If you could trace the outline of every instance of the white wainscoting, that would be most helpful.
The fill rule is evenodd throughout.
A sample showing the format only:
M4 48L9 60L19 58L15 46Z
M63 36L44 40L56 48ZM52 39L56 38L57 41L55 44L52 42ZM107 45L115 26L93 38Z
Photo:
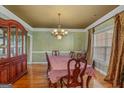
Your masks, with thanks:
M52 53L52 51L32 51L32 60L31 64L47 64L46 57L45 53L47 52L50 56ZM71 51L60 51L60 55L68 55L70 52ZM77 52L82 52L80 51L74 51ZM37 57L39 59L34 59ZM40 57L41 55L41 59Z

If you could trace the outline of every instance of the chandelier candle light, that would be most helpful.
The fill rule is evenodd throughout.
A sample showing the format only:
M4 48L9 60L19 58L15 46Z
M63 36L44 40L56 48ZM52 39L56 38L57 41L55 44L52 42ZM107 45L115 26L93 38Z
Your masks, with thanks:
M60 19L61 14L59 13L58 12L59 21L58 28L56 29L54 29L53 33L52 31L52 35L53 35L58 39L60 40L61 39L68 34L68 32L61 28Z

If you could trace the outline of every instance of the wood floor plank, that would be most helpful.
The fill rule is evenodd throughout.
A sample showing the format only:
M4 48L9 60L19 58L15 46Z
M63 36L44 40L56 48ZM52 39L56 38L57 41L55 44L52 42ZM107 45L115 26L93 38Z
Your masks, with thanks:
M14 88L48 88L47 72L47 64L35 64L31 65L28 65L28 73L18 80L13 84L12 84ZM96 72L96 78L92 80L92 84L90 84L90 87L96 88L96 87L100 88L98 87L112 87L112 85L107 82L104 81L104 76L97 71Z

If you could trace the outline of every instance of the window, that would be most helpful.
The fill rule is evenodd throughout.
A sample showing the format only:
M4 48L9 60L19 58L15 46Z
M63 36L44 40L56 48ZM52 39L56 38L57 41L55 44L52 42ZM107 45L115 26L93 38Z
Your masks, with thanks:
M109 61L111 50L112 41L113 31L113 27L112 27L108 29L104 29L103 31L97 31L94 35L94 57L95 63L97 68L101 70L102 72L106 73L108 68Z

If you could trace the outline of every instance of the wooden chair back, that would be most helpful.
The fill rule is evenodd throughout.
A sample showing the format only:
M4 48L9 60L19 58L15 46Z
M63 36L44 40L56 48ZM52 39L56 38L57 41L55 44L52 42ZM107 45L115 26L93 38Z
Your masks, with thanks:
M70 54L69 54L71 58L75 58L75 52L74 51L70 51Z
M50 71L51 66L50 65L49 56L48 58L48 53L46 51L45 55L46 53L46 59L48 63L48 66L47 71Z
M68 67L68 74L67 87L75 87L79 86L83 87L83 82L84 84L83 80L83 76L85 72L87 65L87 61L86 60L82 60L82 62L80 59L80 61L76 59L70 59L68 62L67 69ZM75 62L74 65L74 70L72 71L70 67L71 67L71 66L73 62ZM84 64L84 65L83 69L81 66L83 66L80 64ZM72 72L72 73L71 75L71 70ZM86 62L83 62L84 61ZM80 79L80 80L79 81L79 79Z
M52 53L53 56L59 56L60 54L59 50L53 50Z
M83 56L83 54L81 53L77 53L76 57L77 59L81 59Z
M80 60L84 60L85 59L86 61L86 55L82 53L78 53L77 52L76 59Z

